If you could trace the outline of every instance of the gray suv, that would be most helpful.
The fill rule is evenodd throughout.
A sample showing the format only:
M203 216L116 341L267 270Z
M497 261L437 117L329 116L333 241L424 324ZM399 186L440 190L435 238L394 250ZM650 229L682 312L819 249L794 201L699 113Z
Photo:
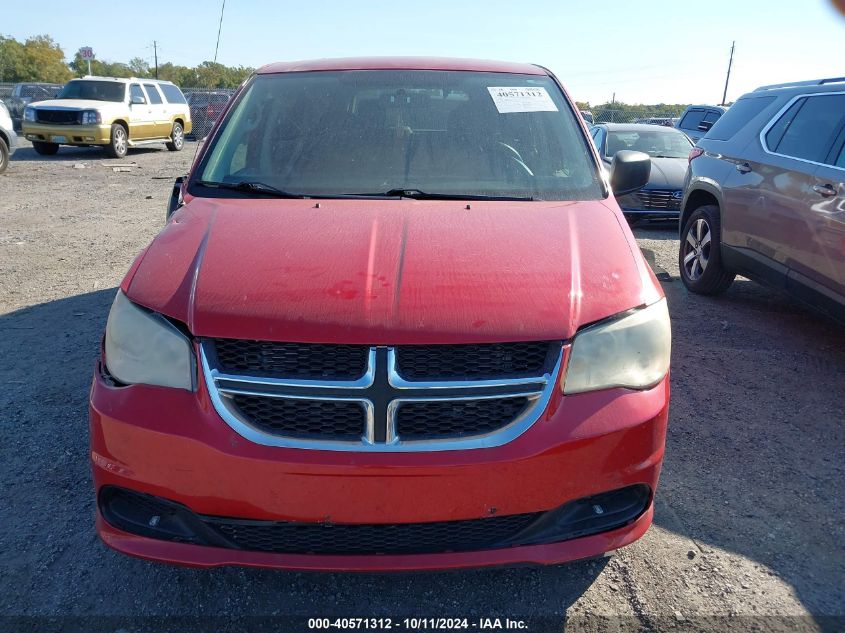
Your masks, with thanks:
M691 151L681 207L679 264L684 285L695 293L713 295L727 290L737 273L784 289L798 298L845 322L845 77L762 87L738 99Z

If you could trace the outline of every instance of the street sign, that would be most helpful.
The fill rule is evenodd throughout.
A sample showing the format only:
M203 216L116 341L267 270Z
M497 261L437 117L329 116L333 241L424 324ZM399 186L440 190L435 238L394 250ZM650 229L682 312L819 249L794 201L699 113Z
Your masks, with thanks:
M84 60L89 61L94 59L94 53L92 47L83 47L79 49L80 57Z

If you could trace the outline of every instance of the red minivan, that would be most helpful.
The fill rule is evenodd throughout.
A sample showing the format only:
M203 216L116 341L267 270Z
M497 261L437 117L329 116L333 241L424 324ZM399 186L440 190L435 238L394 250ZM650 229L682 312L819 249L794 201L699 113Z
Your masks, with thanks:
M602 554L640 538L649 527L664 449L669 393L670 324L665 300L612 195L635 191L649 180L649 156L620 151L606 178L575 106L551 72L535 65L437 58L368 58L273 64L258 71L237 91L177 192L164 229L137 258L120 286L110 312L90 397L91 456L96 490L98 535L111 547L132 556L197 566L238 565L321 570L401 570L530 563L552 564Z

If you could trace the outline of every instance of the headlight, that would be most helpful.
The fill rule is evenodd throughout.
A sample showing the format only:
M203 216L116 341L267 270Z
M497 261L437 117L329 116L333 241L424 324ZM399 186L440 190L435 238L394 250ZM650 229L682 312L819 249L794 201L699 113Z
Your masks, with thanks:
M195 364L190 342L177 328L161 316L141 308L129 301L122 292L118 291L109 313L105 337L105 361L109 373L120 382L127 384L139 383L192 390L194 382Z
M24 110L24 120L27 121L33 122L36 120L34 108L26 107Z
M101 122L101 117L100 112L91 110L81 112L81 124L96 124Z
M668 372L670 362L671 342L671 330L667 306L665 298L647 307L607 322L603 322L584 330L577 334L572 345L565 375L564 393L571 394L615 387L642 389L656 385Z

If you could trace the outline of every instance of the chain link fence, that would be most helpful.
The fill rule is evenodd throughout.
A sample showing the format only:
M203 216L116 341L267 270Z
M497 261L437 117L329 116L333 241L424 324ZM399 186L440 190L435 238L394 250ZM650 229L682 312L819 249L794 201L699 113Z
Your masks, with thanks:
M192 88L184 87L182 91L189 104L192 123L192 136L197 139L202 139L208 134L216 121L222 113L235 90L231 89L214 89Z
M234 89L214 89L183 87L182 91L189 105L193 127L192 136L198 139L204 138L210 131L213 125L222 112L234 92ZM16 83L0 83L0 97L10 110L16 128L19 128L23 108L30 102L53 99L63 86L59 84L49 84L33 82L21 84L22 88L17 95L13 95Z
M190 108L193 129L192 136L198 139L205 138L225 108L228 101L234 93L234 89L182 87L181 89L186 98ZM592 117L592 121L587 117L588 122L597 123L648 123L672 126L683 111L683 107L676 109L622 109L603 108L587 111ZM32 100L51 98L61 89L62 85L32 83L26 85L39 87L27 89L25 96ZM0 83L0 97L13 112L13 118L19 118L23 112L17 112L26 104L20 104L18 100L11 97L15 83Z
M594 123L646 123L670 126L674 126L683 111L683 107L679 109L662 110L658 111L645 109L640 110L636 109L597 109L589 111L592 115Z

